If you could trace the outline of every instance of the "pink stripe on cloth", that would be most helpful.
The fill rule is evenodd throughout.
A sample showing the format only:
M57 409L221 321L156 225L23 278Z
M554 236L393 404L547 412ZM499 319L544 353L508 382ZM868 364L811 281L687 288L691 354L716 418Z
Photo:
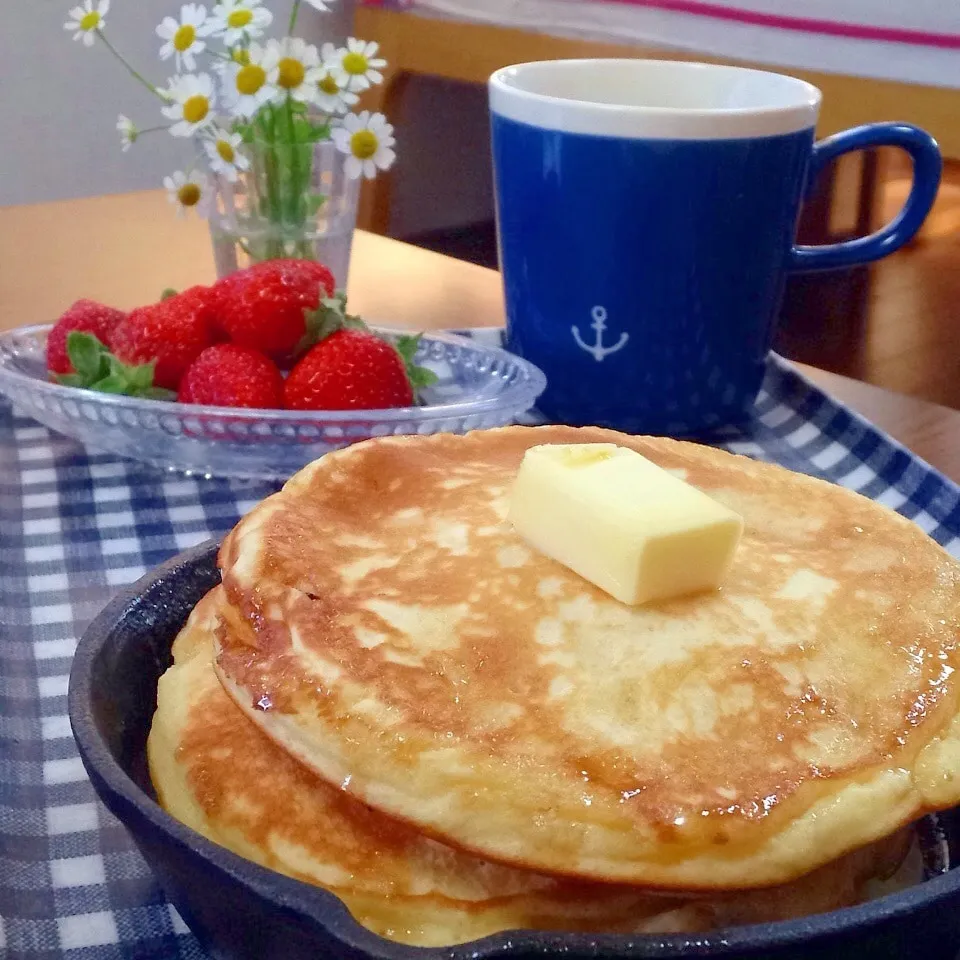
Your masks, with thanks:
M960 49L960 34L946 34L918 30L889 27L877 27L840 21L788 16L749 10L731 8L699 0L612 0L620 3L779 29L858 39L899 43L948 49Z

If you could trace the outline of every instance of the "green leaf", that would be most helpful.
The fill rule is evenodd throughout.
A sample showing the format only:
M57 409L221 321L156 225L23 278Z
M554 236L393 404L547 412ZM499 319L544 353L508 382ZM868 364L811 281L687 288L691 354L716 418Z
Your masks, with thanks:
M178 295L178 291L173 288L166 288L161 292L160 300L163 301L171 298Z
M313 126L306 120L302 117L295 117L293 126L295 143L303 145L312 143Z
M111 374L106 377L90 385L90 389L99 392L122 395L129 395L129 386L125 378L120 374Z
M360 316L354 315L345 315L343 319L343 324L344 328L369 332L369 327L365 321Z
M156 361L137 365L127 365L110 352L93 334L73 330L67 337L67 353L77 372L55 378L57 382L70 387L83 388L105 393L163 399L168 399L173 396L172 392L155 387L153 383Z
M71 331L66 338L66 345L67 355L76 372L82 379L85 385L103 376L101 372L105 347L97 337L90 333L78 331Z
M308 140L313 143L330 139L330 133L331 129L329 124L311 125Z
M153 386L154 375L156 364L155 360L148 363L135 366L128 368L127 373L127 377L129 385L133 390L143 390Z
M346 295L344 291L337 291L333 297L322 298L316 310L304 310L306 332L294 352L297 356L339 330L344 329L369 330L367 325L359 316L347 315L346 310Z
M412 364L422 338L422 333L415 335L402 335L397 337L394 345L406 364Z
M139 391L136 395L142 398L168 401L176 399L176 392L167 389L154 386L150 386Z
M438 382L438 376L431 370L425 367L414 365L409 367L407 372L415 391L424 388L431 386Z
M415 359L422 339L423 333L415 335L402 335L395 338L394 345L405 365L408 378L414 391L415 399L419 402L419 391L432 385L438 381L437 375L427 368L416 364Z
M320 193L308 193L305 199L306 216L310 217L315 216L322 208L328 199L327 195Z

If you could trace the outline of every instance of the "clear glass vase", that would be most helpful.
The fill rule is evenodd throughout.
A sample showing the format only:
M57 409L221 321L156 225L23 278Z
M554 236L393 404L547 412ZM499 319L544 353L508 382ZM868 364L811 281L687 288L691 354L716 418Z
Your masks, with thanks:
M345 156L329 140L315 143L275 143L255 142L242 148L251 165L233 183L219 176L216 186L216 205L209 218L217 275L222 277L252 263L282 256L317 260L329 267L339 288L345 288L353 233L356 221L360 181L346 177L344 167Z

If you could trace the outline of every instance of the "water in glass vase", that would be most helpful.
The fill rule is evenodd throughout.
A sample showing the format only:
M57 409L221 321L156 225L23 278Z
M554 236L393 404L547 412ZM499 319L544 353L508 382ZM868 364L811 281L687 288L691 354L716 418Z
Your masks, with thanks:
M328 266L340 288L346 285L352 238L356 222L359 181L347 178L344 172L345 156L329 141L296 144L254 141L243 148L250 162L247 170L241 171L235 183L221 177L217 184L217 208L209 219L218 276L224 276L254 262L281 257L316 259Z

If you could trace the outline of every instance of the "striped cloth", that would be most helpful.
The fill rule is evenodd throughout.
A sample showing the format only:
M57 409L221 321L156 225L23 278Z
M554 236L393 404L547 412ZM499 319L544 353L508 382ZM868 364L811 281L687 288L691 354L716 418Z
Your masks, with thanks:
M275 486L219 479L186 478L89 450L15 415L7 401L0 401L0 956L14 960L142 960L206 956L165 898L120 824L97 802L77 755L66 713L67 680L78 635L114 592L178 551L225 532ZM724 438L723 447L842 483L896 509L913 520L956 555L960 555L960 489L854 413L835 402L782 361L772 357L755 416L745 428Z

